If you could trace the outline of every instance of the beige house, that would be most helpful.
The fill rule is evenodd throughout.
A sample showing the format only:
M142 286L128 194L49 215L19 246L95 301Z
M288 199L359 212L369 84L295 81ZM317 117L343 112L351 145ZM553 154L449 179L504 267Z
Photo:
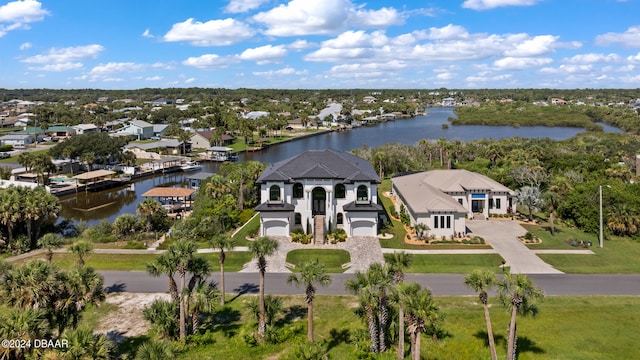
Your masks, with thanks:
M483 175L465 170L434 170L392 178L392 191L397 200L403 205L410 216L412 225L422 223L430 227L430 234L437 236L450 236L454 234L466 233L466 218L473 219L482 219L489 218L491 214L507 214L515 211L515 199L516 193L503 185Z

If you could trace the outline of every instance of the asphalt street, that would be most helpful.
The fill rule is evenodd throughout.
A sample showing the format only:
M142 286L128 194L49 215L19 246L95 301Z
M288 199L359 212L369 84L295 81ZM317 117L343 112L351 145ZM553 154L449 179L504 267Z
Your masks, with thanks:
M640 274L537 274L528 276L533 280L535 285L542 288L546 296L601 295L623 295L640 296ZM168 280L165 276L153 277L144 272L136 271L100 271L104 278L105 289L109 292L132 292L145 293L168 292ZM464 274L407 274L406 281L417 282L423 286L429 287L435 296L456 296L475 295L475 293L466 287L463 282ZM238 294L257 293L259 277L258 273L225 273L225 292ZM265 281L265 292L271 294L301 294L303 289L288 285L286 281L289 274L281 273L267 273ZM347 295L343 285L347 279L352 278L354 274L332 274L332 284L327 288L318 287L317 294L338 295ZM214 282L219 282L219 273L214 273L209 279Z

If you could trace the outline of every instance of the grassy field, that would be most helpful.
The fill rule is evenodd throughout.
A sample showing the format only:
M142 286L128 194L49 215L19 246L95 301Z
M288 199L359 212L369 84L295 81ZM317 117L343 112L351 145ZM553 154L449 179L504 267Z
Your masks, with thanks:
M540 302L540 314L535 318L518 318L518 359L524 360L547 359L631 359L637 356L637 322L640 317L640 297L549 297ZM242 339L256 330L255 321L245 313L244 304L249 296L238 297L217 315L231 320L227 322L213 324L207 334L198 336L199 345L188 345L180 355L179 359L270 359L285 358L306 337L306 310L304 296L284 296L285 309L276 321L282 343L251 346ZM436 302L444 319L442 327L443 336L436 340L423 335L422 342L422 359L490 359L483 311L476 297L437 297ZM317 296L314 302L314 328L316 342L326 349L330 359L352 359L360 357L356 346L367 347L366 343L356 340L367 336L365 324L354 312L358 304L357 298L349 296ZM509 314L493 297L490 301L493 328L497 345L499 358L504 358ZM386 352L373 359L395 359L395 344Z
M303 262L318 259L319 262L325 266L325 270L330 273L340 273L344 272L342 265L351 261L349 252L342 250L325 249L321 250L305 249L299 249L288 252L286 260L287 262L293 264L298 268ZM292 270L296 272L296 269Z
M85 257L85 262L87 266L91 266L97 270L117 270L146 271L146 265L154 260L159 255L147 254L90 254ZM225 271L235 272L241 270L244 264L251 261L251 254L247 252L226 252L227 256L225 262ZM59 268L66 269L70 268L76 264L77 258L75 255L68 253L56 253L53 258L53 263L57 265ZM216 253L200 254L196 256L208 258L215 272L219 269L218 254ZM40 258L44 259L44 255L32 257L12 263L17 266L33 259Z
M486 269L501 273L503 269L498 266L502 264L502 257L497 254L478 254L470 255L466 254L454 255L443 254L445 255L414 255L414 260L407 272L414 273L453 273L466 274L475 269ZM385 259L389 259L393 255L389 254L385 254Z

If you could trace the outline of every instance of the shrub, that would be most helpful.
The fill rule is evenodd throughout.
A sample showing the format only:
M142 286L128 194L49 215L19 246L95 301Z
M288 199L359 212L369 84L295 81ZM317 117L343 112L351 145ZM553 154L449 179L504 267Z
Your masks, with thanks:
M346 241L347 235L345 230L341 228L336 228L333 232L335 238L337 242L342 242Z
M0 152L5 152L10 151L14 148L13 147L12 145L1 145L0 148Z
M131 241L130 239L124 247L126 249L146 249L146 245L142 242L138 241Z
M238 216L238 221L242 224L246 223L248 220L252 218L255 213L255 210L251 209L243 209Z
M524 235L524 239L527 240L533 240L534 238L534 237L533 233L529 232L528 232Z

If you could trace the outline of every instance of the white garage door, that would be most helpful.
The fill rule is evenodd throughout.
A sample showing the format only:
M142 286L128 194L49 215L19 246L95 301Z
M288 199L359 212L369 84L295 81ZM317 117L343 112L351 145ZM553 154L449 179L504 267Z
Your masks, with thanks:
M288 222L282 221L269 221L264 223L265 236L289 236Z
M351 223L352 236L375 236L375 232L376 232L374 223L365 221L356 221Z

